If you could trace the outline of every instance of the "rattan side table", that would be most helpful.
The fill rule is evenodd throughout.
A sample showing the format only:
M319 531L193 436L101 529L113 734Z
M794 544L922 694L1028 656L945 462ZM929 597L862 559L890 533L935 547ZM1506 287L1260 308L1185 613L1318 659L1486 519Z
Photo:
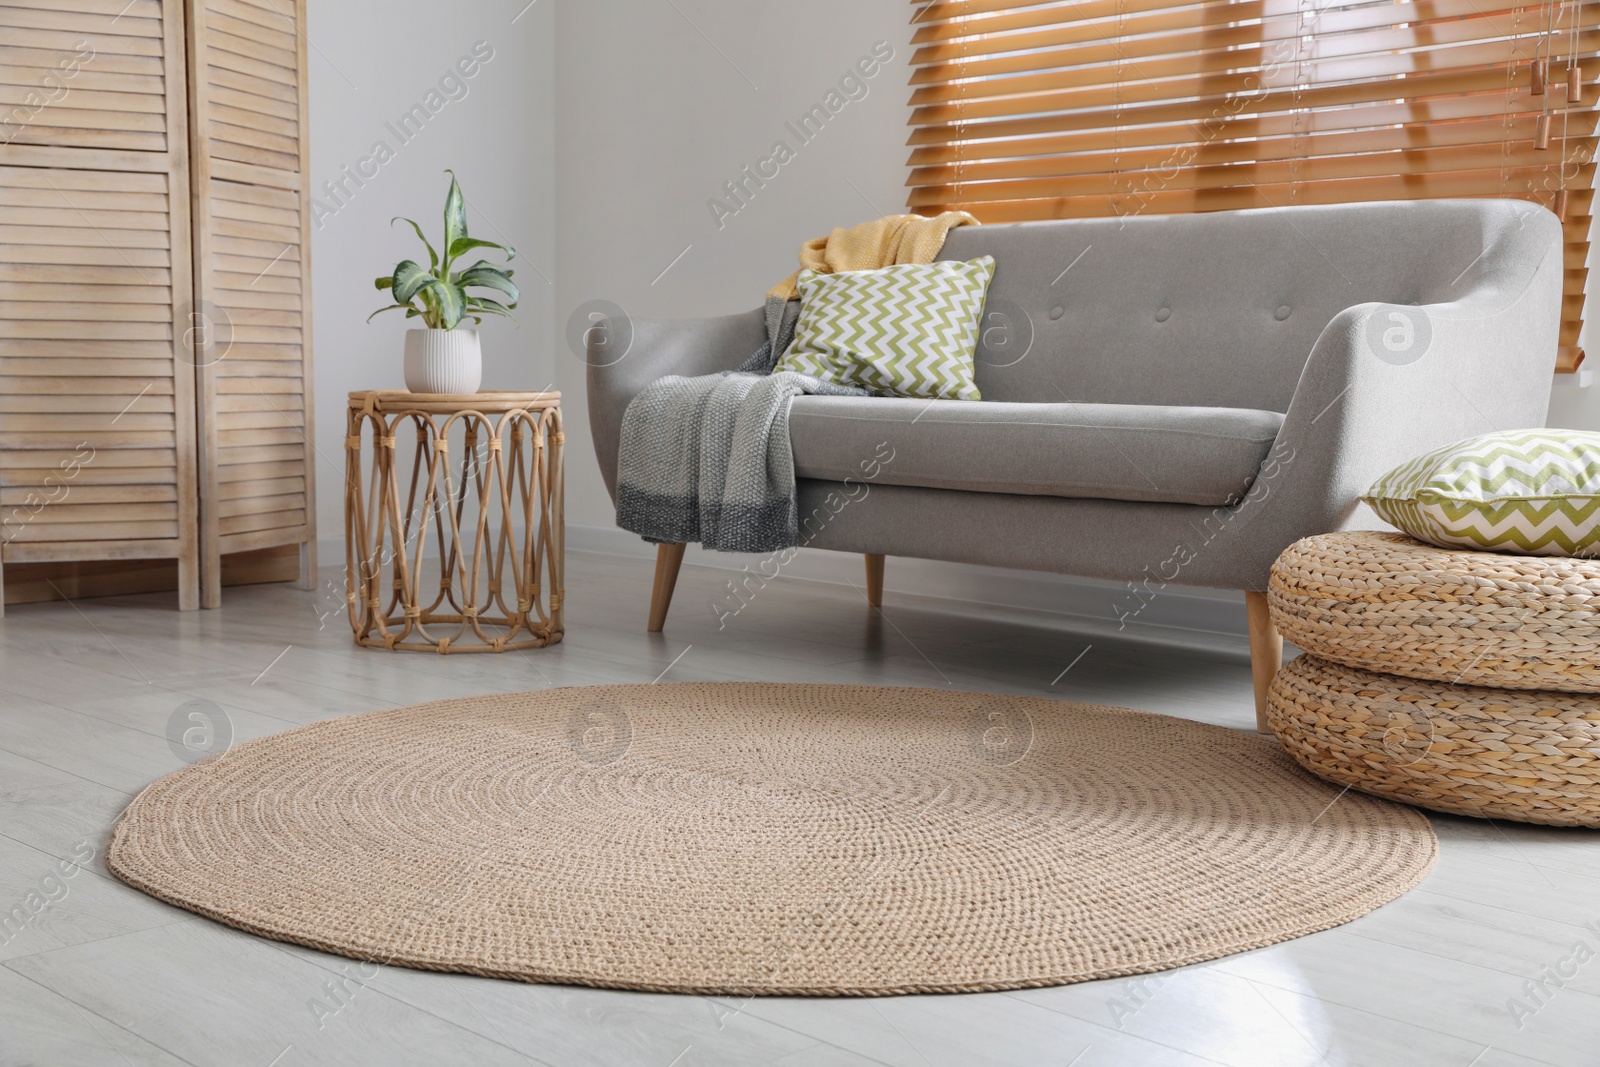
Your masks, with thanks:
M458 395L361 390L349 395L345 510L348 614L357 642L367 647L440 653L497 652L544 647L562 640L564 563L563 442L559 392L486 392Z

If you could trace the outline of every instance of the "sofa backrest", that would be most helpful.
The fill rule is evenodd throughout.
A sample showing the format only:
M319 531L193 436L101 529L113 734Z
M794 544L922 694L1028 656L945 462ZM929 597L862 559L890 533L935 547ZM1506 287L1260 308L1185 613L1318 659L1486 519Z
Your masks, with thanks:
M998 261L987 304L976 379L985 400L1196 405L1286 410L1305 362L1323 328L1340 310L1362 303L1427 304L1452 302L1485 285L1503 285L1533 271L1549 249L1548 234L1522 224L1538 207L1514 200L1433 200L970 226L951 230L940 258L967 260L989 253Z

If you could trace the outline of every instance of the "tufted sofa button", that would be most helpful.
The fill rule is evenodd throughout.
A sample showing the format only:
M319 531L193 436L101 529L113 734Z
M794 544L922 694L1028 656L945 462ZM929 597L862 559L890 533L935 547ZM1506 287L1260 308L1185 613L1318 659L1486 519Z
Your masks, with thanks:
M1170 307L1161 307L1155 314L1156 321L1161 322L1165 322L1170 318L1171 312Z
M1274 311L1274 316L1277 321L1283 321L1290 317L1291 309L1288 305L1281 305Z
M1059 320L1064 314L1064 308L1061 306L1055 306L1050 309L1048 313L1050 320Z

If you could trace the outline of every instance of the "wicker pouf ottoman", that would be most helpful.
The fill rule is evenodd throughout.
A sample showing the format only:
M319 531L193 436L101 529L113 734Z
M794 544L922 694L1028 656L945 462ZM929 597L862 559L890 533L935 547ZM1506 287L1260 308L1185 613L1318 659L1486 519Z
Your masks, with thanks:
M1452 813L1562 825L1600 826L1600 562L1442 549L1397 534L1348 532L1310 537L1290 547L1274 566L1268 597L1272 618L1284 638L1308 653L1279 671L1268 698L1268 724L1295 759L1318 776L1374 794Z

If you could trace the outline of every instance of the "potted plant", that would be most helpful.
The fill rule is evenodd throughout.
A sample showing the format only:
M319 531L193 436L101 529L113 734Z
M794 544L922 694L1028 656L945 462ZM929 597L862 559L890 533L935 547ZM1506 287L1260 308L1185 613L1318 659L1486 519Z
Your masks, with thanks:
M514 249L469 236L465 213L465 202L453 171L445 171L452 177L444 209L444 236L441 253L430 244L416 221L400 217L390 221L409 222L428 252L428 269L411 260L400 261L391 275L375 279L376 289L390 290L394 303L373 313L368 320L387 310L405 309L407 318L421 318L424 327L407 331L404 353L405 382L408 390L418 393L476 393L482 378L481 348L477 329L461 325L467 318L480 325L483 315L511 316L521 296L511 277L515 272L480 259L463 270L454 269L459 258L474 249L492 249L504 252L508 261L515 257ZM468 292L474 288L493 291L494 297Z

